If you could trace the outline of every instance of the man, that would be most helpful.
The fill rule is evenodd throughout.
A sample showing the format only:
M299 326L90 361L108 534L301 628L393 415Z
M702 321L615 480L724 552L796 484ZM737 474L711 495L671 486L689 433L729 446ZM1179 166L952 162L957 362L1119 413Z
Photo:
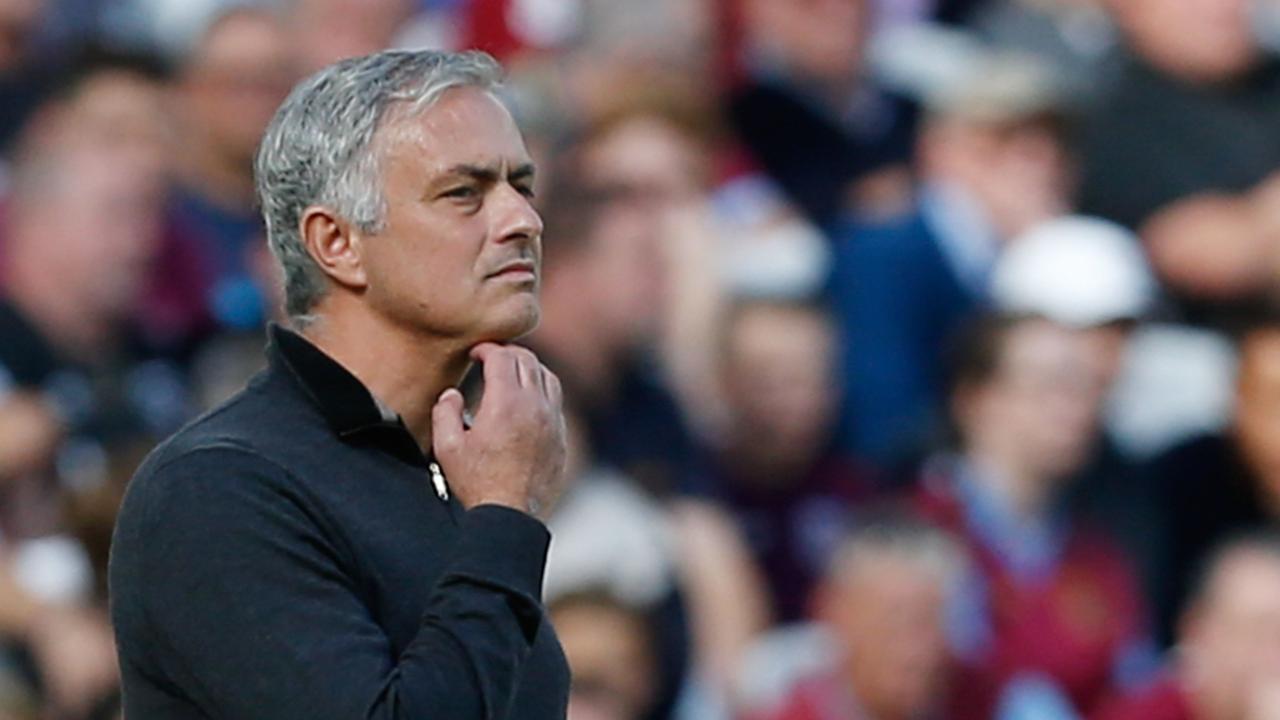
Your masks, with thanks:
M26 155L43 153L50 144L65 147L73 144L109 150L140 175L170 180L175 158L175 130L169 100L168 68L157 56L90 45L82 50L60 72L56 91L26 126L13 156L19 166ZM134 311L150 339L178 350L195 342L209 329L205 301L209 282L198 236L182 232L166 215L162 243L147 282L146 297ZM0 232L0 287L3 282L5 232Z
M752 159L783 187L795 204L816 223L825 224L847 212L893 213L906 203L911 191L907 169L918 112L914 105L883 88L873 75L866 55L881 9L867 0L806 0L780 3L769 0L743 0L737 3L742 21L742 51L736 61L742 77L728 95L727 116Z
M209 281L206 299L212 316L221 328L256 329L269 316L265 290L255 271L262 248L262 221L254 205L253 156L264 128L296 77L289 35L279 17L267 9L238 5L214 13L181 64L177 74L176 97L185 150L177 157L180 185L175 210L182 230L198 236Z
M159 182L133 154L119 147L67 141L61 128L19 157L3 227L8 244L7 284L0 298L0 537L0 648L19 646L31 653L41 689L39 697L58 713L80 718L113 690L118 672L105 607L95 606L93 568L84 546L68 533L66 506L83 492L101 489L109 480L108 467L120 452L178 427L183 411L182 371L149 348L132 323L158 244L162 205ZM0 683L11 689L26 687L27 677L0 669Z
M1180 625L1178 648L1170 673L1138 693L1112 701L1094 716L1095 720L1268 720L1280 714L1280 539L1273 530L1234 538L1213 553Z
M121 146L79 145L79 139L66 137L82 127L73 123L23 154L17 163L8 211L2 225L7 252L6 283L0 298L0 374L9 377L14 391L39 393L56 411L56 427L68 436L55 446L57 471L64 487L88 488L103 483L104 454L142 442L149 444L180 426L186 415L183 371L141 333L137 317L162 239L163 196L160 178ZM57 525L55 487L48 484L55 457L47 457L37 486L18 491L28 480L15 480L0 490L0 526L10 538L42 534Z
M912 211L892 222L871 222L849 215L829 229L833 243L832 302L840 327L846 395L842 421L845 447L886 467L913 458L942 416L944 369L939 361L951 337L986 299L988 278L997 257L1010 240L1037 224L1066 212L1071 202L1071 156L1064 130L1068 110L1064 96L1056 91L1051 70L1031 60L996 54L977 62L957 83L930 96L918 140L917 162L921 183Z
M1072 704L1078 712L1090 712L1101 698L1145 669L1144 611L1136 582L1124 557L1109 539L1065 514L1058 501L1064 483L1086 459L1095 436L1102 383L1085 333L1041 318L991 316L974 325L962 339L955 355L950 403L959 442L955 455L935 457L927 466L916 502L922 513L962 538L976 563L951 629L951 643L965 665L967 680L959 689L963 717L992 717L991 710L1046 712L1042 703ZM1047 694L1033 690L1038 687L1053 689Z
M547 263L543 298L548 313L530 343L563 378L572 397L583 409L588 438L599 461L620 469L657 497L688 489L698 481L702 465L697 447L676 399L649 357L662 315L666 269L660 246L654 208L630 202L611 184L599 186L593 182L561 184L547 192L547 223L553 233L554 253ZM578 173L590 168L577 162L563 172Z
M551 602L549 608L573 672L574 682L567 716L569 720L643 720L655 704L659 676L653 643L655 635L646 614L605 592L587 590L563 596Z
M764 299L741 299L731 311L724 331L722 377L730 410L728 430L719 449L713 493L734 516L767 579L777 617L784 622L800 620L809 608L811 591L820 578L854 508L871 499L872 479L848 458L833 448L834 420L838 401L834 330L824 308L802 302Z
M1080 128L1082 209L1132 227L1141 235L1174 310L1191 322L1230 330L1274 293L1276 196L1280 189L1280 144L1273 130L1280 118L1280 63L1259 45L1260 9L1271 4L1240 0L1102 0L1123 41L1108 60L1108 78L1091 83L1103 91L1089 109Z
M127 716L143 718L562 718L565 712L569 670L539 599L549 533L533 515L547 512L559 492L565 453L559 382L528 350L500 344L530 331L537 322L541 221L529 202L534 169L513 118L495 96L500 68L484 53L388 52L337 63L296 87L270 124L257 159L257 185L273 252L284 269L287 310L298 332L272 327L268 368L239 395L159 447L131 483L116 531L110 576ZM455 388L474 361L484 365L484 395L464 421L464 396Z
M1244 333L1239 345L1239 358L1231 423L1224 433L1192 438L1154 459L1148 469L1148 491L1163 520L1154 546L1158 551L1152 571L1157 582L1155 598L1162 635L1171 636L1192 583L1192 569L1202 563L1211 549L1233 534L1266 526L1280 518L1280 375L1280 322L1268 317Z
M947 593L964 564L962 551L946 534L915 521L888 516L867 520L843 539L816 594L816 617L828 631L837 649L832 668L800 680L778 709L759 715L770 720L914 720L943 717L950 660L943 626Z

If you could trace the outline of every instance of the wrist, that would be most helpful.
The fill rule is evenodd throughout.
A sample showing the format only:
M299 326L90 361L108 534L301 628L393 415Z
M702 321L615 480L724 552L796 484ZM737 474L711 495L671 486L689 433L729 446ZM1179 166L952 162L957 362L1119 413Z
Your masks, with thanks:
M485 505L490 505L499 506L514 510L528 514L534 514L531 509L532 502L526 498L517 496L505 495L492 495L479 498L474 502L466 505L468 510Z

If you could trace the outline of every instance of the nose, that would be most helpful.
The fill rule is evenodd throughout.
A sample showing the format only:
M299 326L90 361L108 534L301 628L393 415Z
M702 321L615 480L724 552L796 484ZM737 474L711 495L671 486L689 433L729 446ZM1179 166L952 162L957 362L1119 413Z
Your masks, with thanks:
M528 197L510 185L503 185L499 192L499 210L496 214L497 225L495 236L501 241L530 241L541 237L543 230L542 219Z

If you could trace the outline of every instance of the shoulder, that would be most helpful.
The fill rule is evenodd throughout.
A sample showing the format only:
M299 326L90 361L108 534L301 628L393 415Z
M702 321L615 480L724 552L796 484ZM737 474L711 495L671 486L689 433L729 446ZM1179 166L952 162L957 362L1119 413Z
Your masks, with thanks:
M310 416L298 401L271 387L273 380L265 374L255 378L248 387L222 405L196 419L154 449L140 467L128 486L119 521L123 528L141 522L178 528L189 515L209 519L220 504L242 502L251 497L282 493L295 484L288 459L288 446L305 440L319 420Z

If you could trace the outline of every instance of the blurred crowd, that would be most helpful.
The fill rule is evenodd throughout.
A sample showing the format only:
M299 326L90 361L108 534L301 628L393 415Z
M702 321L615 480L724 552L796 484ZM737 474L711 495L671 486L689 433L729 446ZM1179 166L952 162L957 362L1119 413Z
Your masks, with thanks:
M484 48L508 67L506 97L539 164L537 202L545 220L542 325L527 341L565 384L574 484L555 514L545 597L574 673L569 720L1280 720L1280 1L1247 0L0 0L0 720L83 720L120 717L104 578L114 514L132 471L155 442L231 394L262 365L265 324L282 321L279 286L253 193L252 158L264 126L293 83L334 60L390 47Z

